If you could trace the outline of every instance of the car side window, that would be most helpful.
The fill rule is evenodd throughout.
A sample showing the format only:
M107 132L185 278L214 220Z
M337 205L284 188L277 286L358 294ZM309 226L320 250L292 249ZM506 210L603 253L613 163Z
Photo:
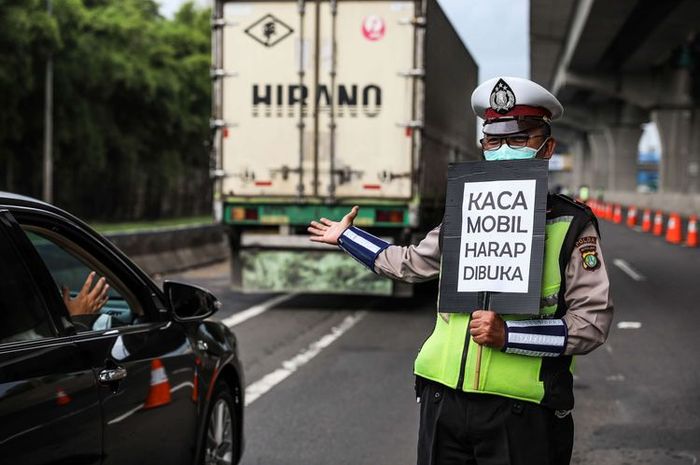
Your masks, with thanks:
M0 228L0 344L45 338L55 336L53 325L50 320L48 311L42 298L23 262L17 251L13 249L11 240L4 231Z
M72 324L78 332L103 330L145 322L142 307L134 296L115 274L81 248L49 230L28 226L23 226L24 231L44 262L55 282L57 291L61 293Z

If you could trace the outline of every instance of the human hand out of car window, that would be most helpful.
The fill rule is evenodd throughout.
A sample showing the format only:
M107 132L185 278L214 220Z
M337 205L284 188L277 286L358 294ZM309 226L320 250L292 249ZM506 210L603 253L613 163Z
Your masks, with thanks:
M71 298L70 291L67 287L63 286L62 291L64 302L71 316L96 313L106 304L109 298L108 293L110 287L106 282L105 277L99 278L93 287L93 283L96 273L92 271L88 276L79 293L75 298Z

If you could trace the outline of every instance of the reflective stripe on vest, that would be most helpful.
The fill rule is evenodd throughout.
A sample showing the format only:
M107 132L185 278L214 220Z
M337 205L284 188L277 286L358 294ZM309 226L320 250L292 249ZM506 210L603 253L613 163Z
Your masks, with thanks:
M543 399L545 392L544 382L540 378L540 370L543 358L504 353L497 349L483 347L478 390L473 390L477 345L471 338L468 347L462 386L457 386L470 315L465 313L453 313L447 321L438 316L433 333L424 343L415 361L413 372L417 375L463 391L489 393L538 403ZM539 312L540 317L551 317L556 312L562 278L559 261L560 253L573 218L572 216L562 216L548 220L545 227L545 245L544 262L541 291L541 306ZM501 315L505 320L532 319L534 315Z

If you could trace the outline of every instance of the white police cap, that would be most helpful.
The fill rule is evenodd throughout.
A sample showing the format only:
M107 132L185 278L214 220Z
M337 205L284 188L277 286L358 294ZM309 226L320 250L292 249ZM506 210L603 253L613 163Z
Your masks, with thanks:
M527 79L514 77L496 77L486 81L477 87L472 94L471 99L472 108L477 115L484 119L483 133L488 134L510 134L541 126L561 117L564 108L554 95L538 84Z

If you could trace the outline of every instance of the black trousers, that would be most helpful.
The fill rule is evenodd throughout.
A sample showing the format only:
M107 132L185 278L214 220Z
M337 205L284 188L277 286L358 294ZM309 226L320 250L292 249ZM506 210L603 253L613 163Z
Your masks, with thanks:
M470 394L428 381L419 380L417 385L420 397L420 425L418 447L418 465L569 465L573 443L573 420L571 414L559 419L553 411L538 404L487 394Z

